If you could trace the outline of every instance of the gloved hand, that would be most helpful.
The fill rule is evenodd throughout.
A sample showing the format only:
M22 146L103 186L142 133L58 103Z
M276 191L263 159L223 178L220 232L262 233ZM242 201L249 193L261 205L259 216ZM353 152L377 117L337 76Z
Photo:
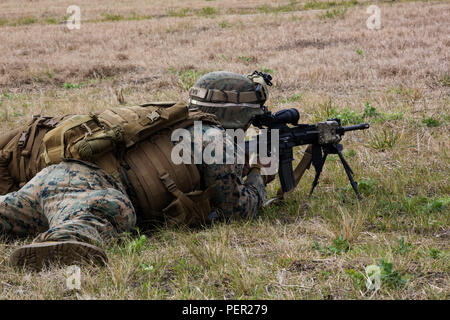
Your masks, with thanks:
M275 175L268 175L264 173L264 168L270 166L268 165L263 165L259 163L255 163L257 164L250 165L250 167L248 173L252 172L253 171L257 171L258 175L259 173L263 179L265 185L266 185L271 182L275 179Z

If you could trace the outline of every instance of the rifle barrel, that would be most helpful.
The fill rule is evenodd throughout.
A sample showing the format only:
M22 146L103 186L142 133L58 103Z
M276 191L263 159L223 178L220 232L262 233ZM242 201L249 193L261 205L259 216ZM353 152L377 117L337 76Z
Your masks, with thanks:
M352 126L342 127L342 132L352 131L357 130L364 130L369 128L370 127L369 123L364 123L362 124L354 125Z

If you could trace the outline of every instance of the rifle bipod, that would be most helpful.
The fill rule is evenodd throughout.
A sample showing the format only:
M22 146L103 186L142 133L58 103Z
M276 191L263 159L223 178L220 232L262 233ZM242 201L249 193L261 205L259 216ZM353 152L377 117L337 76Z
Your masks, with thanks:
M310 197L318 183L319 178L321 173L326 159L329 154L337 154L344 168L351 185L357 196L358 200L361 200L361 197L358 191L358 185L356 181L354 181L353 176L354 173L345 159L342 154L343 146L340 144L333 144L322 146L317 144L313 144L312 151L312 163L316 171L314 181L313 181L311 190L309 194Z

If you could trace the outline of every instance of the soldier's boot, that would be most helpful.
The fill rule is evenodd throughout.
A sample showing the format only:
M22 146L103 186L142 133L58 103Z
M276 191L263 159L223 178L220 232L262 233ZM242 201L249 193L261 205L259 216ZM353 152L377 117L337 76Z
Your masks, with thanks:
M49 242L35 243L23 246L15 250L11 255L10 262L13 266L20 267L24 267L36 270L40 270L45 266L57 263L65 265L70 265L84 263L92 263L97 265L104 266L108 260L106 254L102 249L90 244L74 241L66 241L64 242Z

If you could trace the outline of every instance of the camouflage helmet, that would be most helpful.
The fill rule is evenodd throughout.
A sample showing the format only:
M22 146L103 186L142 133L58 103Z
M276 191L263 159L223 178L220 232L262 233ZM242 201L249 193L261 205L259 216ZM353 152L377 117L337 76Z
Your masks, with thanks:
M268 97L267 85L271 85L270 81L271 79L270 75L263 74L255 71L252 75L246 76L231 72L221 71L208 73L200 78L189 91L189 106L192 108L199 108L204 112L214 114L219 120L224 128L228 129L247 128L251 120L254 116L264 114L263 106Z

